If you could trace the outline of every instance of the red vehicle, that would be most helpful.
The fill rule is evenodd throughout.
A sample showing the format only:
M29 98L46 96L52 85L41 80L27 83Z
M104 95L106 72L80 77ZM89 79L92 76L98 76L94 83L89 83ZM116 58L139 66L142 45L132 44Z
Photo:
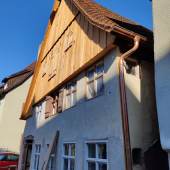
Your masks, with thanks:
M18 163L19 155L15 154L16 153L6 152L0 152L0 170L16 170L18 165Z

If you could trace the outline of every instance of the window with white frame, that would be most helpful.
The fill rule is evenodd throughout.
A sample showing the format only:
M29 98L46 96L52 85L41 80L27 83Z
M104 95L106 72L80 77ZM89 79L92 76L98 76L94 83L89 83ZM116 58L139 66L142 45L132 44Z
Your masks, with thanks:
M38 104L36 107L36 118L37 124L38 124L41 118L42 110L42 104Z
M102 94L104 91L104 85L103 81L104 71L104 66L103 62L101 62L97 63L94 67L90 68L87 72L87 99L90 99Z
M107 143L106 141L102 141L100 142L90 142L86 143L87 147L86 162L86 170L108 170L108 162L107 147Z
M40 158L41 146L40 144L35 144L34 160L33 169L34 170L38 170L39 168L39 162Z
M73 143L66 143L64 144L63 155L63 170L75 170L75 144Z
M66 87L65 103L65 108L67 109L75 105L76 105L77 96L76 92L77 94L76 83L77 82L70 82L72 83L68 83Z

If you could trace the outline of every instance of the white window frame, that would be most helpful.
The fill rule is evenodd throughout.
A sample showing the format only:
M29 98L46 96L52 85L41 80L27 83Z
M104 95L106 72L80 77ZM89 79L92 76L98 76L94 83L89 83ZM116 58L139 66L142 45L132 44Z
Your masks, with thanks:
M36 108L36 115L35 113L36 117L37 127L39 125L41 118L42 112L43 106L42 108L42 103L41 103L37 105Z
M89 100L94 98L103 94L104 90L104 62L103 60L97 63L93 66L87 70L86 75L86 99ZM102 87L103 85L103 90L99 92L97 92L97 80L102 77L103 78L103 82ZM90 97L89 96L88 88L90 87L88 87L90 83L93 83L94 87L94 96ZM97 73L97 67L99 66L101 65L103 66L103 70L102 73L98 74ZM92 80L89 80L88 73L93 70L94 71L94 75Z
M96 170L99 170L99 166L100 162L102 164L106 164L107 166L107 170L109 169L108 153L108 140L88 140L90 141L86 141L85 144L85 170L88 170L88 163L91 162L95 163L96 165ZM98 144L106 144L106 151L107 159L104 159L98 158L99 152L98 148ZM96 154L96 158L89 158L88 155L88 144L95 144L96 149L95 149L96 151L95 156Z
M42 147L41 144L38 143L34 145L34 158L33 156L34 160L33 165L33 170L39 170L40 161L41 147ZM38 150L36 150L36 147L38 147Z
M75 81L77 80L73 81L67 84L65 90L65 96L64 94L65 98L64 96L65 100L64 98L65 104L65 109L68 109L76 105L77 101L77 81ZM75 103L73 103L74 99L74 94L75 96ZM70 102L68 105L68 98L70 98L69 101L70 99L69 103ZM70 87L70 89L67 88Z
M62 170L64 170L64 160L67 159L68 161L68 170L70 170L70 164L71 160L74 160L74 167L75 165L74 170L76 167L76 143L74 142L64 142L62 148ZM69 147L69 154L67 155L65 155L65 145L68 145L66 144L70 145L74 145L75 149L75 155L73 156L71 156L71 147Z

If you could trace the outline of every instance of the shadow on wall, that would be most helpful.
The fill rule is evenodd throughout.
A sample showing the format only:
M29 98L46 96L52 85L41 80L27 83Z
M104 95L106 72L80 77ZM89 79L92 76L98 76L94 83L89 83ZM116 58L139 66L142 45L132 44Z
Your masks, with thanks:
M169 48L166 52L166 53L160 55L156 55L157 58L155 60L155 79L156 95L156 99L158 115L159 128L160 132L160 136L161 144L164 150L167 150L168 153L170 149L170 122L169 124L170 116L169 112L170 108L169 106L170 96L170 52Z
M150 65L146 67L144 63L141 69L145 71L142 73L143 77L141 77L140 82L141 91L140 92L141 96L139 101L139 99L130 88L126 87L128 104L129 115L129 119L136 121L135 123L130 123L131 128L130 129L130 135L133 141L140 137L140 142L134 143L131 149L141 148L142 152L139 158L140 158L139 165L144 161L147 168L147 170L168 170L168 166L167 157L166 153L162 149L159 143L159 133L157 121L157 116L155 96L154 73L154 66L151 62ZM66 113L62 113L53 117L47 121L40 127L36 128L36 120L34 120L34 126L35 128L33 133L32 130L30 135L38 134L38 132L45 137L44 132L43 134L44 129L50 129L55 124L56 120L61 121L63 124L66 123L68 124L68 128L73 123L78 121L81 124L87 128L89 128L88 121L82 120L77 120L76 113L72 113L70 122L66 122L62 120L62 114L69 114L69 111L63 111ZM116 74L115 77L111 77L105 84L108 89L106 88L104 96L106 97L113 96L113 103L117 103L118 107L120 107L120 103L119 92L118 81L118 77ZM115 114L119 115L115 117L121 117L121 112L117 112L113 113L113 117ZM54 130L54 134L57 130L61 131L57 125L53 128ZM72 135L73 139L78 135L75 131ZM137 155L132 155L133 161L134 163ZM114 86L114 82L118 83L116 87L112 87L109 89L111 85ZM96 125L100 124L100 119L95 121ZM104 72L108 72L110 66L108 66ZM78 104L73 109L79 108ZM143 132L147 136L146 139L143 135ZM104 125L105 126L109 123L106 121ZM85 107L88 107L88 102L87 102ZM150 75L146 76L149 71ZM53 132L50 132L53 137ZM164 164L166 166L162 169ZM135 132L132 130L131 129L135 129ZM79 100L84 100L83 98ZM98 100L97 98L93 100ZM116 126L113 125L109 127ZM78 103L81 101L77 101ZM135 107L137 108L135 111ZM148 131L146 130L151 129ZM103 117L100 118L103 119ZM24 130L27 131L27 129ZM135 86L135 81L134 84Z

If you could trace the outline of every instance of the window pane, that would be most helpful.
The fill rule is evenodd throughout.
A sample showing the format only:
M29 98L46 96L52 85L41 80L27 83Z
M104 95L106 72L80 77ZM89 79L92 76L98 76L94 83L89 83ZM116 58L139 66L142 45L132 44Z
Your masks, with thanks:
M55 159L54 161L55 155L51 155L48 163L48 170L54 170L55 164Z
M70 170L74 170L75 168L75 162L72 158L70 161Z
M76 95L76 91L72 93L72 105L71 103L72 106L76 105L77 96Z
M107 170L107 164L99 164L99 170Z
M71 156L75 156L75 144L72 144L70 145L71 149Z
M104 67L102 62L101 64L97 65L96 71L97 75L99 75L103 74L104 70Z
M107 159L107 153L106 144L98 144L98 155L99 153L98 157L101 159Z
M65 144L64 147L64 154L68 156L69 154L69 144Z
M100 77L96 80L97 86L97 93L98 95L102 93L104 90L103 77L102 75L101 77Z
M41 147L41 145L38 145L38 153L40 153Z
M71 94L70 94L66 96L66 108L70 108L71 104Z
M67 94L70 93L71 93L71 84L68 84L67 87Z
M7 160L7 156L2 154L0 156L0 161L6 161Z
M88 158L96 158L96 145L94 144L88 144Z
M73 82L72 85L72 91L75 91L76 89L76 82Z
M16 155L8 155L8 160L11 161L17 161L18 160L18 156Z
M96 166L95 162L88 162L88 170L96 170Z
M89 70L87 74L88 81L92 81L94 78L94 69L90 70Z
M64 170L68 170L68 159L64 159Z
M40 156L38 154L37 159L37 170L39 169L39 158Z
M37 155L35 155L34 162L34 169L36 169L37 165L36 166L37 162Z
M94 97L95 97L95 92L94 85L94 81L93 81L89 83L88 82L87 93L87 98L90 99Z

